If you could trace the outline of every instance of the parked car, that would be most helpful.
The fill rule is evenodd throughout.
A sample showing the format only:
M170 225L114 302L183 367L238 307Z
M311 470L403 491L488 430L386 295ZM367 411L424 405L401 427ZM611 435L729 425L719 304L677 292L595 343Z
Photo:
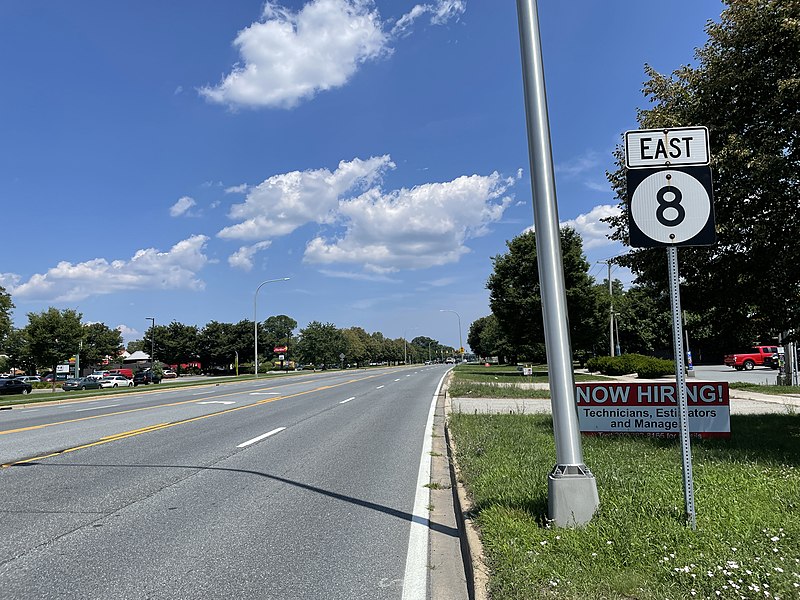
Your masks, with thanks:
M21 375L22 376L17 376L12 378L25 382L29 383L40 382L42 381L40 377L39 376L35 376Z
M101 388L107 388L128 387L133 386L133 381L129 379L122 375L110 375L103 378L99 381Z
M55 381L64 381L68 379L68 375L65 373L59 373L55 375ZM41 381L46 382L54 382L54 377L52 373L51 373L41 378Z
M165 369L163 372L163 379L166 379L177 378L178 376L176 372L170 369Z
M129 379L132 379L134 375L132 369L126 368L119 368L117 369L113 369L108 371L107 375L120 375L124 376Z
M15 378L8 378L6 379L0 379L0 394L4 395L17 394L29 394L32 390L31 384Z
M100 381L98 379L87 377L77 379L71 378L66 380L61 386L64 391L70 391L92 389L101 389Z
M145 371L140 371L134 374L132 381L134 386L142 385L146 385L152 383L157 384L162 380L159 376L148 370L143 370Z

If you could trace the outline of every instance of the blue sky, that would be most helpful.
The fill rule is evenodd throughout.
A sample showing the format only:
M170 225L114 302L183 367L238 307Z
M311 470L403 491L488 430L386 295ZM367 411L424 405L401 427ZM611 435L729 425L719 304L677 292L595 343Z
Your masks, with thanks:
M15 325L25 326L28 314L54 307L78 309L86 320L121 328L126 341L140 338L150 324L230 322L253 318L255 289L264 280L289 277L289 281L264 285L258 296L258 318L287 313L303 326L313 320L411 338L422 334L457 347L460 321L464 344L471 321L490 313L485 282L492 269L491 259L533 222L523 101L516 3L510 0L431 0L423 4L394 0L287 0L283 2L187 0L124 2L89 0L48 3L8 0L0 2L0 206L5 216L0 282L13 296ZM616 205L603 173L614 166L611 154L625 130L636 129L635 110L646 106L641 93L645 62L666 73L694 60L694 49L704 44L706 20L718 20L723 5L717 0L538 0L560 218L578 228L597 280L606 276L600 261L623 251L605 238L606 228L597 221Z

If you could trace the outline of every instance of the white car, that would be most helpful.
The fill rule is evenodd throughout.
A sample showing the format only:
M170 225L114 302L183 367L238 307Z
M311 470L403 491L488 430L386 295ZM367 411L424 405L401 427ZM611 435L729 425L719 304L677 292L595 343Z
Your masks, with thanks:
M100 379L100 384L101 388L107 388L128 387L133 386L133 381L128 379L121 375L110 375Z
M20 376L17 376L12 378L17 379L26 382L26 383L41 382L41 378L38 376L31 376L24 375Z

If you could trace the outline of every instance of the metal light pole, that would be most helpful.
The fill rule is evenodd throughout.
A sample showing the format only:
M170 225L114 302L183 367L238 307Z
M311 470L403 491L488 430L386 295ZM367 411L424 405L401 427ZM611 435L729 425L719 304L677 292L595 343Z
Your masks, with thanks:
M255 377L258 377L259 364L258 361L258 331L257 308L257 299L258 293L262 286L268 283L286 281L287 281L291 278L279 278L277 279L273 279L262 282L256 289L254 295L254 363Z
M461 361L463 363L464 355L461 326L461 321L459 313L454 310L448 309L440 309L440 312L451 312L457 315L458 319L459 335L459 348L461 356Z
M154 347L155 323L155 317L147 317L146 320L150 320L152 322L151 333L151 351L150 355L151 365L151 372L155 365Z
M531 171L537 255L551 396L557 463L548 477L548 513L553 523L560 526L581 525L589 522L599 506L599 498L594 477L584 463L576 404L571 344L569 332L554 171L552 156L537 3L536 0L517 0L521 50L525 107Z

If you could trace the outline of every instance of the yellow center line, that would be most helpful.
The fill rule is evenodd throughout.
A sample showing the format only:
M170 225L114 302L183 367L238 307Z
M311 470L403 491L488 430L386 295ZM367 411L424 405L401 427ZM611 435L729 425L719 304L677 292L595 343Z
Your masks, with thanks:
M309 390L262 400L242 406L229 408L216 412L167 423L163 423L104 437L99 440L52 453L0 465L0 468L5 468L20 464L28 463L91 447L96 446L150 432L196 421L274 402L283 399L298 397L323 390L342 386L380 376L376 374L335 384L323 386ZM21 432L38 429L55 425L66 424L98 418L111 416L185 404L200 401L196 398L191 400L146 407L87 417L11 430L0 431L0 435L17 432ZM223 397L239 394L242 392L233 392L216 397Z

